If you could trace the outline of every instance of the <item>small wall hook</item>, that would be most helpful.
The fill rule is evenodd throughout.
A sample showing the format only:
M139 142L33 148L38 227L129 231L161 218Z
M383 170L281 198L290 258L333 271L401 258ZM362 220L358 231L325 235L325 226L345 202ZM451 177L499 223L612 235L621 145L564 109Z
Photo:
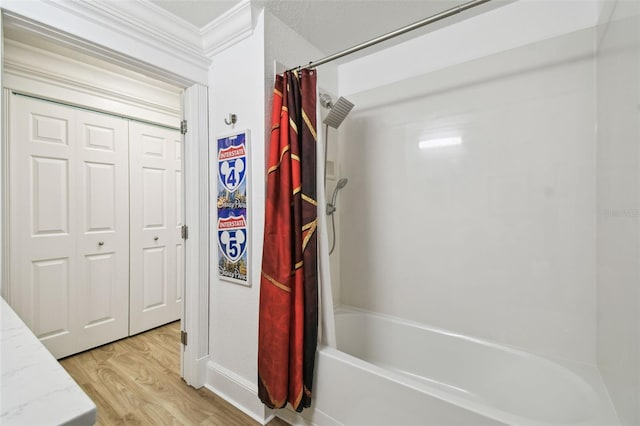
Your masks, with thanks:
M232 113L230 113L228 119L225 118L224 120L225 124L226 124L230 126L236 123L237 121L237 115Z

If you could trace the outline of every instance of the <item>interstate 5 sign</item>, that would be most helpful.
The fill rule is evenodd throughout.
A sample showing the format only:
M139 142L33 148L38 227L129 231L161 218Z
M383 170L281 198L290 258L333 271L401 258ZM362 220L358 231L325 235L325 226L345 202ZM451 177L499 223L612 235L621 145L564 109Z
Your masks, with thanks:
M218 241L219 247L223 255L231 262L238 262L244 254L246 250L247 236L247 230L246 221L244 216L237 217L232 215L231 217L218 219Z

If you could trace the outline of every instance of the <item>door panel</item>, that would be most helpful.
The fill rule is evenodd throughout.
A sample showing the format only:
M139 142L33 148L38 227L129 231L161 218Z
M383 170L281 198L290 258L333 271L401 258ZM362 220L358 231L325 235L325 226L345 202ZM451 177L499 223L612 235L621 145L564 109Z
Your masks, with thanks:
M167 225L166 216L166 204L165 199L168 189L166 186L166 177L167 171L163 169L144 167L142 169L142 181L143 185L142 190L143 229L147 230L158 229L166 229Z
M60 111L51 111L48 115L32 112L30 118L31 140L33 141L58 144L63 145L69 145L69 132L70 122L67 117L57 117L56 115Z
M68 234L69 200L69 184L68 161L64 159L31 156L31 190L33 198L32 203L33 235L43 236L55 234Z
M86 220L85 232L115 231L116 227L116 197L118 189L115 185L116 181L116 167L112 164L85 162L85 184L84 193Z
M166 307L168 302L166 296L167 290L166 286L168 278L166 272L167 267L166 256L166 247L152 247L143 249L143 304L142 308L143 312L148 312L153 309Z
M180 134L176 131L136 122L131 122L129 127L130 143L130 188L131 218L130 247L131 251L130 334L135 334L180 318L182 306L182 298L178 294L178 286L184 284L178 276L177 250L182 243L180 236L176 231L178 227L178 216L182 217L182 203L175 203L181 183L177 181L176 173L181 171L176 165L176 141L180 142Z
M78 137L78 189L81 196L79 207L81 222L78 237L78 252L79 270L78 297L81 302L78 306L79 324L78 349L83 350L128 336L129 308L129 205L128 176L128 120L87 111L77 110L76 129Z
M117 258L116 253L104 253L106 254L85 255L86 269L87 274L85 278L89 289L89 296L87 303L90 308L85 327L88 328L98 326L102 324L114 321L113 308L114 304L117 303L111 290L114 287L116 279L114 272L116 272Z
M44 340L68 334L72 331L68 317L70 293L69 270L69 258L60 258L32 262L33 291L34 305L36 309L34 315L33 331L40 339Z
M182 302L183 297L184 279L185 274L184 265L184 244L176 244L176 274L175 278L176 294L176 302L178 303Z
M76 113L71 109L50 103L14 95L10 96L9 144L10 162L9 222L11 303L13 308L57 358L74 352L77 332L75 308L77 287L76 260L77 211L73 207L76 202L76 194L72 190L76 183L76 170L71 166L76 160L74 123Z
M175 168L174 172L176 189L175 205L176 211L176 227L175 231L176 247L176 275L175 279L176 293L176 303L181 304L183 299L184 279L185 275L184 266L184 241L182 237L182 227L184 224L184 209L183 186L182 159L182 144L179 135L176 131L175 137L178 138L174 140L175 152ZM184 309L181 306L180 313Z

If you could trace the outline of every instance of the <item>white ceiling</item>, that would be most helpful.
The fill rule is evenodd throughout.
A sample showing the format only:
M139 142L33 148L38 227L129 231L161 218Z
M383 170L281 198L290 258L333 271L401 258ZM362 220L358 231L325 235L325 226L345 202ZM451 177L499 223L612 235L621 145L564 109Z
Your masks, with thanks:
M240 2L240 0L149 0L153 3L167 10L177 16L199 28L201 28L227 11Z
M376 37L463 3L466 0L253 0L254 4L263 5L272 13L324 53L331 54ZM199 28L201 28L237 4L242 0L149 0ZM398 38L381 46L378 49L401 41L505 4L515 0L493 0L491 2Z

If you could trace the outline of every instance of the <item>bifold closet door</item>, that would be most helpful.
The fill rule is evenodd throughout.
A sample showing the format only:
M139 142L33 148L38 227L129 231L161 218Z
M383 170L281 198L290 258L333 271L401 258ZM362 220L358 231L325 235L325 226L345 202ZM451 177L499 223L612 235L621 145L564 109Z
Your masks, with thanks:
M79 216L78 251L79 272L78 317L80 323L79 346L80 351L128 336L129 312L129 201L128 150L128 120L80 110L77 113L78 145L78 212Z
M183 264L184 252L180 229L182 222L182 204L181 139L178 131L132 121L129 126L130 154L130 225L130 335L136 334L180 318L182 313Z
M127 120L11 94L9 111L10 191L10 300L13 307L52 353L59 358L126 336L128 331L128 152Z

